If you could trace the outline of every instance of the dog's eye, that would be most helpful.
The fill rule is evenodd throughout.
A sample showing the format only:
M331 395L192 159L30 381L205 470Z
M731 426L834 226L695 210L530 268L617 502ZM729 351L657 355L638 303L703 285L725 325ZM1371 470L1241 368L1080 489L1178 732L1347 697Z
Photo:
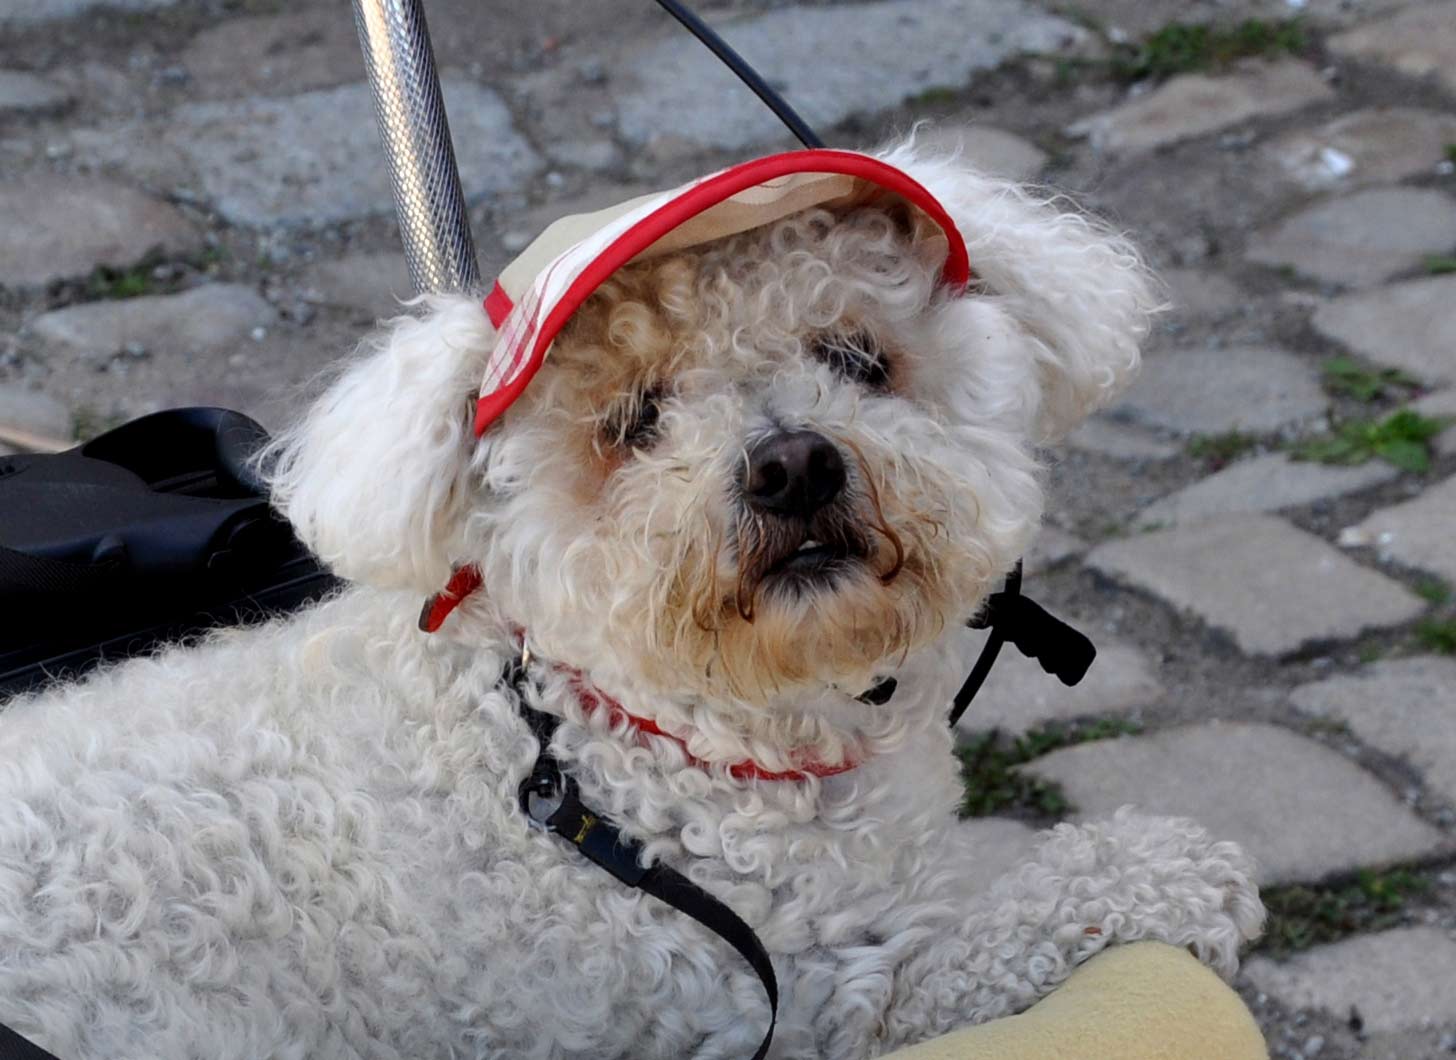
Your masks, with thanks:
M887 356L873 336L862 330L848 334L832 334L820 336L812 342L811 351L813 356L843 378L873 390L887 390L890 382L890 368Z
M639 449L650 448L658 438L659 430L660 406L664 396L662 388L654 387L643 392L630 402L622 406L607 422L605 434L612 443L622 448Z

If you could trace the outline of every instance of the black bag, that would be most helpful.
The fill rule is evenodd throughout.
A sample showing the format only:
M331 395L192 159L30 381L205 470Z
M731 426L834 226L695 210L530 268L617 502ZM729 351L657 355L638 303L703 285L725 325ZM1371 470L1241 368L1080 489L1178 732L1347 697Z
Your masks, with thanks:
M295 538L289 525L268 506L265 488L248 461L268 437L260 424L238 413L216 408L182 408L141 417L62 454L0 456L0 699L55 678L76 677L102 661L126 657L218 626L255 622L320 598L338 585Z

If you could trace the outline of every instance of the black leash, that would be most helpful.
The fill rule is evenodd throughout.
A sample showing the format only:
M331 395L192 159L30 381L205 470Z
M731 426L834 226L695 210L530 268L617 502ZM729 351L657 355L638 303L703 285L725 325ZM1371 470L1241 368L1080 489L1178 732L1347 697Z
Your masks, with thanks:
M514 663L507 677L517 696L520 711L541 748L531 772L519 787L519 804L529 820L574 845L581 854L628 886L642 890L687 915L721 937L739 953L759 977L767 995L771 1011L770 1023L752 1060L764 1060L772 1041L778 1010L778 984L770 958L754 931L729 907L673 869L661 863L645 868L642 863L642 844L624 836L611 821L582 804L575 779L561 767L550 747L561 718L533 709L525 703L525 658Z

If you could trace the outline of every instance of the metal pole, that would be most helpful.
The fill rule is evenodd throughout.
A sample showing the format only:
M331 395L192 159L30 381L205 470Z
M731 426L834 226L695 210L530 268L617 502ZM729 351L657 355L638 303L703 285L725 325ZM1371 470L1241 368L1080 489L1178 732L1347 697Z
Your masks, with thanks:
M354 13L374 99L379 128L391 172L396 207L405 253L418 292L467 291L479 286L479 270L421 0L353 0Z

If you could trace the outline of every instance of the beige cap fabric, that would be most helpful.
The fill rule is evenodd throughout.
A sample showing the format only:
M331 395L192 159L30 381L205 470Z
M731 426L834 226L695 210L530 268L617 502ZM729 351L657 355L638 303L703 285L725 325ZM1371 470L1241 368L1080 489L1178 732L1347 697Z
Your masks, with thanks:
M594 213L565 217L553 223L500 274L484 305L499 333L481 386L475 429L481 435L519 395L544 361L553 340L575 311L617 268L761 227L811 207L848 208L894 198L925 214L944 235L943 282L958 289L969 281L970 269L964 242L947 212L929 192L906 173L871 155L845 151L814 149L773 155L734 166L669 191L644 196Z

